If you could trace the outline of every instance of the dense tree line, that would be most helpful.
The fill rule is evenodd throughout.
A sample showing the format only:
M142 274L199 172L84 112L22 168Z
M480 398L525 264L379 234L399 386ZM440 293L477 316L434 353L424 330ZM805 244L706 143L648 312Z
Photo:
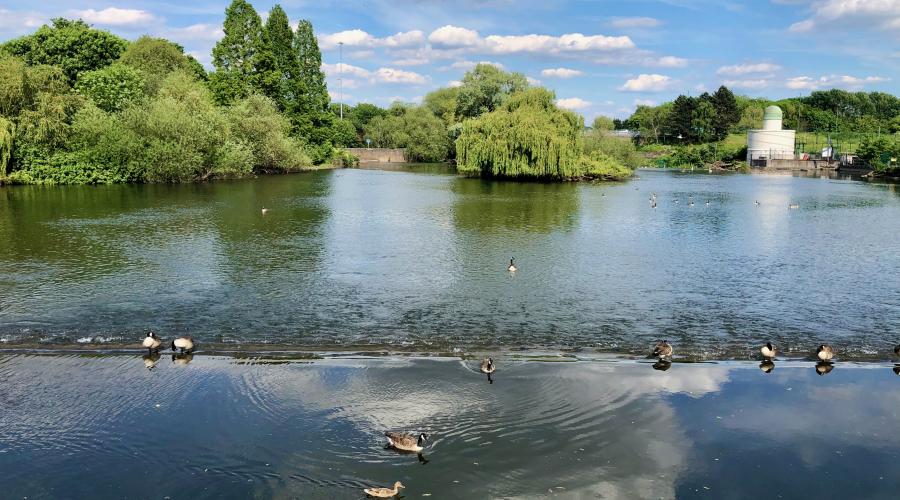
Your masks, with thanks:
M340 142L357 141L353 124L339 124L330 111L319 49L310 22L301 20L294 32L284 11L276 4L264 25L254 8L244 0L234 0L225 12L224 36L213 50L214 71L209 73L177 43L145 36L131 42L78 20L56 19L31 34L0 44L0 180L29 183L172 182L264 172L297 170L333 160Z

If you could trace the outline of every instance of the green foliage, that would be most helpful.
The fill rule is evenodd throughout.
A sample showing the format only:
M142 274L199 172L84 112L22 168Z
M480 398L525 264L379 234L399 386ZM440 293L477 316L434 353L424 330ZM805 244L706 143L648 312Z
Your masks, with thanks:
M0 178L5 177L11 162L13 147L13 142L15 135L15 124L10 120L1 116L0 117Z
M605 180L622 180L626 179L632 175L632 170L623 165L620 160L615 157L598 150L592 152L584 157L582 161L583 165L583 171L582 175L591 178Z
M16 57L0 55L0 115L12 117L17 116L23 105L26 104L26 67L23 60Z
M212 48L213 61L216 71L211 77L211 86L218 102L227 104L256 92L271 95L277 94L281 78L267 37L263 30L261 18L251 5L244 0L233 0L227 9L223 28L225 36Z
M711 102L715 112L713 120L713 133L712 135L715 140L723 140L728 134L732 127L736 125L740 119L740 114L736 100L732 92L726 86L720 86L718 90L711 96Z
M455 114L456 120L463 120L476 117L499 108L510 95L522 91L529 86L524 75L520 73L508 73L491 64L478 64L474 69L466 73L457 92Z
M523 177L553 179L568 179L584 175L582 135L583 119L574 113L557 108L554 103L555 96L552 92L542 88L533 88L513 95L496 110L480 117L463 122L461 134L456 141L458 169L461 173L491 177Z
M446 128L442 120L434 115L430 110L423 106L414 107L404 106L392 107L393 113L375 118L365 127L365 135L372 139L374 147L406 148L408 159L415 162L435 162L447 159L451 144Z
M332 142L335 147L355 147L361 144L358 136L356 127L354 125L348 118L344 120L334 120L332 127Z
M326 110L330 101L325 80L325 76L321 69L322 61L318 43L313 30L312 24L307 20L300 20L294 35L294 49L299 61L301 87L304 91L303 97L296 112L303 114L309 114Z
M81 73L75 87L79 93L89 98L100 108L109 112L120 111L143 97L143 91L145 83L141 72L129 66L122 64L114 64L98 70Z
M596 131L609 131L614 129L614 124L613 119L602 115L599 115L593 120L592 125L592 129Z
M296 107L298 102L303 96L305 92L302 80L300 76L300 62L298 56L293 47L294 35L290 27L287 15L277 3L270 12L264 28L264 32L270 44L276 67L279 73L278 91L272 97L282 111Z
M708 94L704 94L699 100L697 100L691 115L691 139L698 142L708 142L715 139L716 117L716 110L709 98Z
M141 72L145 83L145 93L150 96L155 95L166 76L173 71L181 71L194 74L197 78L202 80L206 78L206 72L196 60L184 54L184 49L179 45L163 39L143 36L128 45L120 59L121 63Z
M456 115L457 99L459 92L459 87L444 87L429 93L424 97L423 104L426 107L436 116L442 119L448 128L457 122Z
M277 107L271 99L260 95L253 95L233 105L229 110L228 115L232 132L237 141L247 146L252 153L254 170L262 172L285 171L299 170L312 164L300 143L288 136L290 124L286 118L278 112Z
M863 141L857 149L857 154L874 168L877 170L883 170L891 165L891 160L896 161L900 156L900 137L872 137Z
M643 157L637 153L635 146L630 139L612 136L605 132L595 130L585 134L584 140L584 150L587 155L591 156L595 153L601 153L603 157L612 159L618 165L631 170L638 168L644 163Z
M74 83L81 72L96 70L108 65L118 59L127 46L127 41L108 32L92 28L81 20L72 21L61 18L52 19L52 26L44 25L34 33L8 42L2 46L3 51L22 57L28 65L51 65L60 67L70 82Z

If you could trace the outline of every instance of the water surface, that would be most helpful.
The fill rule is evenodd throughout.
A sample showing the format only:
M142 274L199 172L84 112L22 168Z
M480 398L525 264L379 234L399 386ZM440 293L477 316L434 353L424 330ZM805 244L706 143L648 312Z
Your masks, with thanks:
M492 349L578 349L638 353L659 337L678 343L678 352L706 358L749 357L761 342L774 339L784 351L803 357L821 341L833 342L843 357L886 359L900 336L900 225L900 197L895 186L830 179L753 175L697 175L642 170L634 181L612 184L550 184L498 182L461 178L439 167L387 171L352 169L204 184L0 188L0 339L7 346L24 344L132 343L151 328L165 337L190 333L209 346L257 344L318 349L382 348L433 351ZM505 271L510 256L515 256L520 271L512 276ZM650 208L650 193L658 194L658 208Z

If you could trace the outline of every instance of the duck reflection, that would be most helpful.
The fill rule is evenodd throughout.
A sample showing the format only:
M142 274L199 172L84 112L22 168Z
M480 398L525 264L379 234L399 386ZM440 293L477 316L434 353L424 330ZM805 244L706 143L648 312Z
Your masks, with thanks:
M834 369L834 366L831 362L821 361L816 364L815 369L818 375L823 376L829 373Z
M193 359L194 355L191 353L183 353L185 354L177 353L172 353L172 361L175 365L184 366L188 365Z
M775 364L772 360L768 359L767 359L760 363L759 368L765 373L770 373L774 370L775 366Z
M152 371L156 366L161 357L161 355L157 352L152 352L154 353L142 355L144 365L148 370Z
M663 371L667 371L672 365L671 361L665 360L660 360L656 362L652 365L652 366L654 370Z

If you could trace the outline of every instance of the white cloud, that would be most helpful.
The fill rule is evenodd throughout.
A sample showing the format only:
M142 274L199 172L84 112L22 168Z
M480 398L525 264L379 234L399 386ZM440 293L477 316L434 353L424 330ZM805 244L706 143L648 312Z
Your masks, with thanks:
M816 0L811 3L810 8L812 15L807 19L792 24L788 30L792 32L807 32L813 29L828 26L836 28L845 27L853 30L857 26L887 30L895 30L900 27L900 1L896 0Z
M738 76L752 74L769 73L783 69L779 65L768 63L749 63L747 64L740 64L720 67L717 71L717 75Z
M476 65L481 64L485 64L494 66L501 69L505 69L505 67L502 63L491 61L473 61L464 60L460 61L457 61L451 64L451 68L457 69L461 69L467 71L473 69Z
M92 9L77 11L77 15L85 21L89 23L114 26L129 25L149 22L154 20L154 16L146 11L135 9L122 9L114 7L109 7L99 11Z
M506 36L492 35L485 38L485 46L488 51L498 54L535 53L546 54L553 54L619 50L635 48L634 44L630 38L625 36L584 35L580 33L573 33L559 36L541 35L534 34L517 36Z
M373 79L377 82L386 83L409 84L419 85L428 83L429 79L425 76L414 72L390 68L380 68L374 72Z
M451 88L454 88L462 86L462 82L458 80L453 80L448 82L447 86Z
M725 80L722 82L725 87L743 89L759 89L768 87L771 82L767 79L744 79L742 80Z
M560 108L572 110L577 110L584 109L591 106L592 103L583 99L576 97L570 98L559 99L555 102Z
M397 59L393 61L393 64L400 66L418 66L427 64L431 61L429 59L422 57L412 57L408 58Z
M371 72L363 68L348 64L333 64L323 63L321 68L324 73L329 76L340 76L343 72L343 75L367 79L371 76Z
M562 68L545 69L541 71L541 75L545 77L554 78L567 79L583 75L583 72L578 70L566 68Z
M662 22L656 18L648 17L619 17L617 18L613 18L611 25L617 28L651 28L660 26Z
M619 90L627 92L660 92L666 90L673 82L670 77L658 74L642 74L635 78L627 80L623 86L619 87Z
M635 99L634 102L635 106L641 106L639 105L650 106L656 106L657 102L653 100L647 99Z
M648 65L655 66L671 68L677 68L686 67L688 64L688 60L686 59L673 56L664 56L656 59L655 63L648 64Z
M41 14L34 12L12 11L0 8L0 32L5 33L25 33L39 27L47 21L45 17Z
M224 32L221 26L217 25L207 24L200 23L181 28L169 28L164 33L166 37L179 41L182 40L194 40L217 41L224 36Z
M542 82L539 80L535 78L528 76L526 76L526 80L530 86L540 86Z
M871 84L882 83L890 80L888 78L877 76L870 76L861 78L847 75L828 75L817 78L813 78L808 76L804 76L789 78L785 85L787 88L797 90L816 90L822 88L843 88L858 89Z
M416 46L424 44L425 40L424 33L418 30L406 32L400 32L384 38L379 38L372 35L365 31L358 29L352 29L330 34L319 35L318 38L321 50L332 50L336 48L342 43L345 47L354 48L371 48L376 47L399 48Z
M428 41L435 45L446 47L472 47L478 45L481 41L479 33L476 31L451 25L447 25L433 31L428 37Z

